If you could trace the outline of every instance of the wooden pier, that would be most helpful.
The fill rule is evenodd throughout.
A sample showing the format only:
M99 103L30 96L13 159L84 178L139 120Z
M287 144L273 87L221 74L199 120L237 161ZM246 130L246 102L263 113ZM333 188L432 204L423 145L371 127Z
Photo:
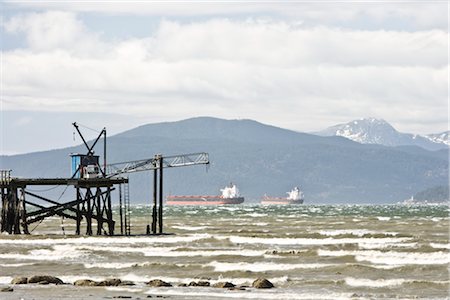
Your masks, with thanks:
M94 235L93 221L97 223L96 230L96 235L115 235L115 222L113 218L111 195L118 185L119 201L120 231L121 235L131 235L130 208L128 181L124 174L154 170L152 224L147 226L147 234L157 234L156 228L159 223L159 234L163 234L163 168L181 167L204 164L209 164L208 154L204 152L169 156L158 154L151 158L110 164L106 163L106 128L102 129L95 140L89 145L83 136L79 128L80 124L72 123L87 150L86 154L71 153L72 178L25 178L11 177L11 170L0 170L1 213L0 218L0 232L6 232L10 234L30 234L29 225L34 223L41 222L46 218L53 216L75 220L76 224L75 234L81 235L81 222L85 219L86 229L85 235ZM66 186L65 190L71 186L75 188L75 195L73 200L66 202L59 202L60 199L52 200L27 190L28 186ZM94 154L94 148L103 136L103 167L99 162L99 156ZM159 203L156 199L159 195ZM29 206L33 208L28 211Z
M128 178L13 178L9 170L0 170L1 210L1 218L0 231L12 234L30 234L29 225L38 222L55 215L74 220L76 224L76 234L81 235L81 224L84 217L86 225L86 236L94 233L92 221L96 221L96 235L114 235L115 229L115 223L113 219L111 195L118 185L120 190L129 190L120 186L128 184ZM63 202L52 200L27 190L27 186L72 186L75 190L74 200ZM129 228L125 228L129 223L129 214L127 210L123 211L123 205L120 203L119 213L121 234L129 234ZM122 193L119 197L122 203ZM29 206L34 207L28 211Z

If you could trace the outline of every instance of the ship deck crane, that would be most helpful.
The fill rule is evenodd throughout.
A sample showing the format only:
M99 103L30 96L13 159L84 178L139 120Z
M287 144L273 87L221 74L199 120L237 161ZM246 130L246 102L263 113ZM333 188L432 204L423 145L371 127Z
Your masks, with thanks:
M105 169L105 178L111 178L123 174L154 170L154 174L153 183L154 187L153 192L153 198L152 221L151 230L153 234L156 234L156 225L159 220L159 234L163 233L163 168L181 167L204 164L209 164L209 153L201 152L199 153L183 154L179 155L165 156L158 154L152 158L125 162L121 162L107 165ZM158 169L159 171L159 206L157 202L158 196ZM151 233L149 225L147 228L147 234Z

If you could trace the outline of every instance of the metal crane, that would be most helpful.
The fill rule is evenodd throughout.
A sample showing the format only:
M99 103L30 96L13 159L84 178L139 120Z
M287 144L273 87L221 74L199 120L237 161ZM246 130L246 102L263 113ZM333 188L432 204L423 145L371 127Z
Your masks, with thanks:
M209 164L209 160L208 153L202 152L198 153L185 154L169 156L155 155L154 158L138 160L133 161L116 163L107 165L106 172L106 177L109 178L126 173L130 173L160 169L162 164L162 168L179 167L203 164Z
M166 156L164 157L160 154L155 155L153 158L110 164L105 167L105 178L111 178L123 174L154 170L153 185L154 185L153 194L153 198L152 221L151 230L153 234L156 234L156 228L157 220L159 220L159 234L163 233L163 171L164 168L180 167L204 164L209 164L209 157L208 153L202 152L200 153L196 153ZM157 205L158 187L158 169L159 171L159 205ZM147 226L147 234L150 234L150 226ZM129 225L127 230L129 231Z

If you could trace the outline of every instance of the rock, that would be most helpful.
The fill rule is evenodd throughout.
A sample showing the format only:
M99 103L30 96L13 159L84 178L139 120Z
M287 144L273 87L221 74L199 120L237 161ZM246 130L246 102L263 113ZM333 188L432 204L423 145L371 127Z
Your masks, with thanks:
M28 278L26 277L16 277L12 279L11 284L27 284L28 282Z
M33 276L29 278L28 279L28 283L34 283L47 282L50 284L63 284L64 282L60 279L56 277L48 275L39 275L37 276Z
M213 285L213 287L220 288L233 288L236 286L232 283L228 282L218 282Z
M155 279L150 281L146 284L153 287L169 287L173 286L171 284L166 282L159 279Z
M120 279L114 278L112 279L108 279L101 281L96 284L96 286L116 286L120 285L121 281Z
M185 287L188 285L185 283L182 283L178 284L178 287Z
M6 286L8 287L4 287L0 289L0 292L12 292L14 291L12 287Z
M118 285L121 286L132 286L136 285L134 282L130 281L120 281L122 282Z
M74 282L75 287L76 286L96 286L98 283L92 280L88 279L81 279Z
M41 281L36 284L44 285L48 285L50 283L47 281Z
M252 283L252 287L257 288L273 288L274 286L270 281L264 278L258 278Z
M206 281L198 281L197 284L197 286L207 287L210 286L210 282Z
M120 296L114 296L113 298L130 299L132 298L132 296L126 296L118 295Z
M188 286L201 286L206 287L210 286L210 283L207 281L200 281L196 282L192 281L193 282L190 282Z

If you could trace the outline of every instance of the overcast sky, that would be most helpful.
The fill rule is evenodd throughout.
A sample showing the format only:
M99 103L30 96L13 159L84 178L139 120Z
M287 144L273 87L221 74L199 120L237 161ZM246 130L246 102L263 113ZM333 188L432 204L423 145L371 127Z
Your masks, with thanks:
M448 130L448 43L449 5L447 1L372 1L282 2L278 1L254 2L223 1L219 2L71 1L48 2L28 1L24 2L2 2L1 45L1 154L23 153L79 144L79 140L73 141L71 123L75 121L100 130L104 125L111 135L142 124L178 120L199 116L210 116L231 119L251 119L289 129L306 132L314 131L362 117L384 118L400 131L414 133L435 133Z

